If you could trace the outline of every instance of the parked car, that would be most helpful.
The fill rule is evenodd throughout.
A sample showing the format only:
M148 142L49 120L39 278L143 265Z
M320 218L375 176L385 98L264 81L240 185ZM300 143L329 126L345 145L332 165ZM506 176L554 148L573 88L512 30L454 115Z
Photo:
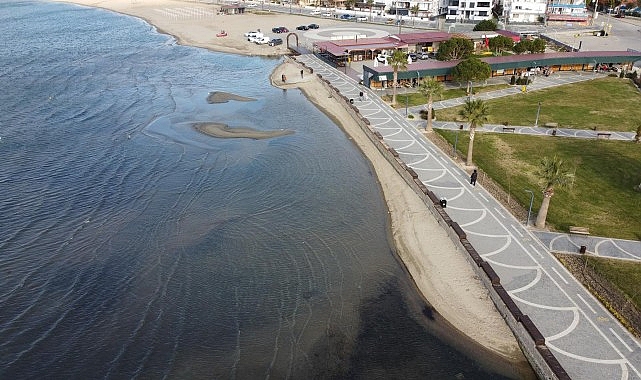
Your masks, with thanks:
M334 17L334 14L331 12L326 12L321 15L324 17Z
M256 43L259 39L263 38L265 36L261 33L258 33L252 36L248 37L248 41Z
M356 16L347 14L344 14L340 16L341 19L346 20L355 20L356 18Z
M272 28L272 32L277 33L286 33L290 31L285 27L283 26L278 26L280 27L276 27Z
M388 54L384 53L379 53L376 58L377 60L378 61L382 63L386 62L389 58L390 56Z
M268 44L270 41L271 43L271 37L265 36L261 37L257 37L254 42L257 44Z
M258 6L258 4L254 3L247 3L245 6L249 8L254 8Z
M308 27L310 29L318 29L319 27L319 25L317 24L309 24Z
M426 52L420 52L417 54L417 58L422 60L426 60L429 59L429 54Z
M310 15L321 15L322 11L321 13L321 10L315 9L317 10L312 10L310 13Z
M253 31L248 32L244 33L244 36L247 37L254 37L259 33L261 32Z
M368 21L368 17L364 16L359 16L358 18L357 16L357 21L362 21L360 22L367 21Z
M309 28L309 27L305 25L301 25L295 28L298 30L308 30Z
M415 62L418 58L416 53L412 52L413 53L409 53L408 55L412 61L413 62Z
M284 41L280 38L273 38L269 43L270 47L271 46L281 45L283 42Z

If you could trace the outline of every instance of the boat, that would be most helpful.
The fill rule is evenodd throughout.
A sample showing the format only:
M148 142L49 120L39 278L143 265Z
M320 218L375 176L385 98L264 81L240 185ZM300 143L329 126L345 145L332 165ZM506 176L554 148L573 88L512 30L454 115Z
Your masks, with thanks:
M216 37L225 37L227 36L227 32L225 32L224 30L216 34Z

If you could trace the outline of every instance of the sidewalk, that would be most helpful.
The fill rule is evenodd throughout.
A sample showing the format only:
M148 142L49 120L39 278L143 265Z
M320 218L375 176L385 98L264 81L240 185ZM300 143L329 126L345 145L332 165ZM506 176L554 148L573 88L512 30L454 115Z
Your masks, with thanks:
M570 251L576 251L577 242L574 236L562 235L541 235L530 230L514 217L480 185L469 185L469 174L425 138L416 125L392 109L374 93L346 75L325 64L312 55L303 55L296 58L331 82L344 96L357 99L360 91L368 92L367 100L353 102L359 111L382 136L385 143L396 151L405 164L418 175L418 180L439 198L447 200L445 211L462 229L467 239L482 258L500 278L500 283L524 315L528 316L543 336L544 343L572 379L641 379L641 345L552 255L549 250L563 244ZM586 238L586 245L601 255L624 255L641 257L641 243L591 237Z

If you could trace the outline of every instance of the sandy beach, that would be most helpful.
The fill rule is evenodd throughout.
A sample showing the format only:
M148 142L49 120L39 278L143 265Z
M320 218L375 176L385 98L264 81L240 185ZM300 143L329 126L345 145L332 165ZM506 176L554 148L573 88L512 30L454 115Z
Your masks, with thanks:
M376 173L388 207L395 248L421 293L440 315L465 336L484 347L487 355L499 362L500 372L512 377L525 377L529 367L511 331L493 304L486 289L477 277L464 255L456 250L455 246L421 200L380 153L356 124L347 110L340 106L315 76L306 72L302 79L300 75L301 66L291 59L287 60L272 73L272 84L282 88L300 88L313 103L343 128L370 161ZM205 48L216 51L249 55L282 55L287 53L284 45L273 47L248 43L243 36L244 31L259 29L269 31L276 25L292 26L311 23L312 19L303 16L271 14L263 15L251 14L224 16L216 14L216 5L189 1L163 0L57 0L66 2L107 9L141 18L153 25L160 31L174 36L180 43ZM159 10L188 5L211 9L212 13L199 18L185 19L176 19ZM220 30L228 32L228 37L215 37ZM284 74L288 77L287 83L283 84L280 77ZM321 20L325 23L338 23L333 20Z

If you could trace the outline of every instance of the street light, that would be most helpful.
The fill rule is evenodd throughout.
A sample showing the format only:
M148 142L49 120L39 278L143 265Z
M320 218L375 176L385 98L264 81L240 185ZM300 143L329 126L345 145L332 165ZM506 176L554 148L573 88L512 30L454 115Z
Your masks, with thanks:
M536 116L534 127L538 127L538 124L540 112L541 106L541 102L538 102L538 106Z
M529 206L527 219L526 224L526 226L529 226L532 208L534 195L533 191L527 189L524 191L530 194L530 201Z
M408 95L409 94L405 93L405 115L407 118L408 114Z
M455 158L456 156L456 149L458 141L459 132L463 129L463 126L462 123L456 131L455 138L455 142L453 148L453 152L452 154Z

